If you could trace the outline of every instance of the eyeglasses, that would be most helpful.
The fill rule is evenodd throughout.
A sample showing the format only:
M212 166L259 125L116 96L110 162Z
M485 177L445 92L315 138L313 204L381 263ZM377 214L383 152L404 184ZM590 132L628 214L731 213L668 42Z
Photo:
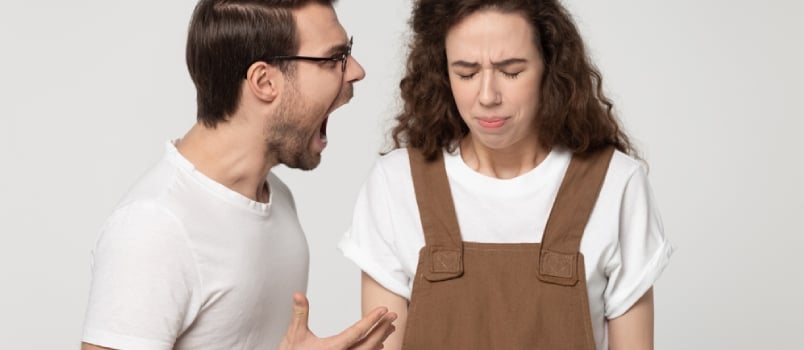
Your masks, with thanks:
M345 72L346 67L349 55L350 56L353 43L353 37L350 37L348 44L347 44L343 53L338 54L328 57L321 57L299 56L276 56L263 58L262 60L266 61L289 60L304 60L318 62L332 61L333 62L341 62L341 71Z

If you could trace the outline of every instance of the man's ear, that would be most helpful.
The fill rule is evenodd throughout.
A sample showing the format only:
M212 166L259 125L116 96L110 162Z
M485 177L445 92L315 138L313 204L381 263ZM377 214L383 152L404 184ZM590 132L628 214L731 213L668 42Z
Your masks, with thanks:
M263 62L254 62L249 68L247 72L246 85L253 95L258 99L268 103L273 102L281 92L284 84L284 74L276 67Z

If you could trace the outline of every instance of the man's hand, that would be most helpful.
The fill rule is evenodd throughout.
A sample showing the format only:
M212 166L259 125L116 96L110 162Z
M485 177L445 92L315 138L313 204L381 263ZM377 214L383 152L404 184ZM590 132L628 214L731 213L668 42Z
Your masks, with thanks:
M382 343L395 329L392 323L396 318L396 314L383 307L378 307L359 321L339 334L328 338L318 338L308 329L309 302L303 294L294 293L293 317L287 332L278 350L305 350L310 349L317 350L321 349L332 350L359 350L382 349Z

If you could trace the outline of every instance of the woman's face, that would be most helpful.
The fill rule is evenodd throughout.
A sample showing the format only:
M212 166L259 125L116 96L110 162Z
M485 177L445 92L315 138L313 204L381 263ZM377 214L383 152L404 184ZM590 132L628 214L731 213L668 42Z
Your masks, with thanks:
M534 122L539 104L539 92L544 66L541 56L535 45L533 29L523 16L517 13L504 13L493 10L483 10L470 15L451 28L446 35L446 51L449 79L458 110L469 129L473 141L493 150L511 150L538 142Z

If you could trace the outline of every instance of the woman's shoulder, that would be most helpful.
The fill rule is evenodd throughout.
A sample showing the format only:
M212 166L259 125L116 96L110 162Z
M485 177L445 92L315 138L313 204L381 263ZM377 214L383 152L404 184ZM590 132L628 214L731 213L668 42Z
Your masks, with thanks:
M379 161L384 163L387 162L398 162L403 160L407 162L408 156L408 148L403 147L401 148L396 148L385 153L379 158Z
M369 176L370 181L381 181L387 183L397 183L410 177L410 163L408 157L408 148L397 148L381 155L376 161L373 166Z
M627 179L637 174L644 175L646 165L644 161L627 154L616 149L610 162L607 177L615 177Z
M620 197L623 193L639 189L640 191L647 190L648 176L646 163L641 159L620 151L615 151L612 156L603 186L604 191L615 193Z
M398 148L390 151L380 156L376 163L375 168L379 168L386 171L393 171L409 169L410 168L409 163L408 148Z

